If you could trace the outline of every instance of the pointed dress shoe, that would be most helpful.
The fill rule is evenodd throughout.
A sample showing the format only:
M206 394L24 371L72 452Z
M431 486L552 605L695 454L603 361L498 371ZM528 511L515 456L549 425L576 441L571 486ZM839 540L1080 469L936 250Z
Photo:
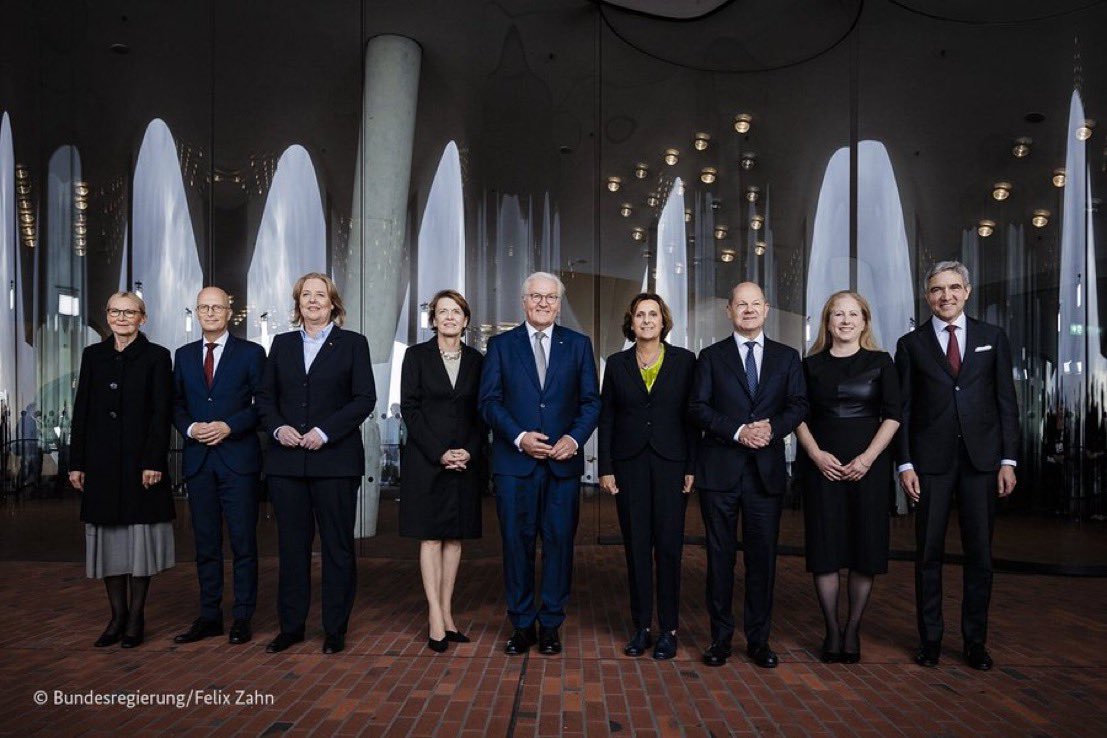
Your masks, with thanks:
M471 639L467 636L459 631L445 630L445 640L452 643L470 643Z
M623 650L624 654L628 656L635 657L641 656L652 644L651 634L649 629L638 629L632 638L626 645Z
M915 661L918 665L930 668L938 666L940 658L941 648L939 643L933 642L923 642L919 647L915 656Z
M540 628L538 640L539 648L539 652L544 655L554 655L562 653L562 645L559 636L559 628Z
M657 640L652 656L656 660L667 660L675 657L677 648L677 638L675 634L665 631L660 634Z
M343 651L345 648L345 636L342 634L326 634L322 649L322 653L330 655Z
M290 633L280 632L266 647L266 652L271 653L278 653L284 651L293 645L301 642L305 639L302 631L297 633Z
M94 647L101 648L108 647L120 642L123 637L124 627L124 622L116 624L113 620L94 643Z
M992 669L994 663L983 643L974 643L965 647L963 655L967 665L976 670L983 671L988 671Z
M703 663L708 666L715 667L719 667L725 665L732 652L730 644L722 641L716 641L711 643L707 650L703 653Z
M436 639L428 637L427 646L429 649L437 653L442 653L447 650L450 642L448 632L442 639Z
M239 645L248 642L252 639L252 632L251 625L249 620L236 618L234 621L230 630L228 640L230 644Z
M193 643L206 638L223 635L223 625L220 621L207 620L203 618L197 618L193 622L188 630L173 637L174 643L181 644Z
M768 645L766 642L759 644L750 644L747 648L747 654L758 667L769 669L774 668L778 665L779 661L777 656Z
M510 655L518 655L526 652L533 645L537 642L534 625L528 628L515 628L508 640L504 648L504 653Z

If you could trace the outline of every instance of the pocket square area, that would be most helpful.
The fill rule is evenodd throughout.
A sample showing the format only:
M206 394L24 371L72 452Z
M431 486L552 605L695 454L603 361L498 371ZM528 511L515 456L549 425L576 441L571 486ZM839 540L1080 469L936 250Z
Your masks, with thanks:
M993 346L991 345L985 345L974 348L974 351L977 352L992 350Z

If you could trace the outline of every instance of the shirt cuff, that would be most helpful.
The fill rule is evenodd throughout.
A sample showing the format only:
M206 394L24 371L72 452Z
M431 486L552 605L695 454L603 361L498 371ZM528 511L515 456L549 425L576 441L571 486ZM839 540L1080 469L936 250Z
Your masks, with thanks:
M312 429L314 431L321 437L324 444L328 443L328 436L317 426Z
M281 428L286 427L283 425L277 428L273 431L272 436L274 439L279 441L279 432Z
M197 423L193 422L187 428L185 434L187 438L193 438L192 432L193 428Z
M739 442L739 437L741 432L744 428L746 424L743 424L739 426L739 427L735 434L734 433L733 439L735 442Z
M896 472L901 473L908 470L913 470L914 468L912 463L905 463L897 467Z
M579 445L575 438L568 434L566 434L566 438L567 437L573 442L574 446L574 454L578 449L579 451Z
M522 453L521 442L527 431L523 431L514 440L514 444L517 449Z
M1017 467L1017 463L1015 460L1007 459L1002 459L1000 463L1007 466Z

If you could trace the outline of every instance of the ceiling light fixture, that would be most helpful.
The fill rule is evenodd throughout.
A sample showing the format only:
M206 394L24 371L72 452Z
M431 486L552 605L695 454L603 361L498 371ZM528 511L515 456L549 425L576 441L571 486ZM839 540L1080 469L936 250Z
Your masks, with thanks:
M753 169L756 165L757 154L753 152L746 152L741 155L739 163L741 169L748 171Z
M741 134L745 134L750 131L752 118L749 114L743 113L735 116L734 123L734 128L737 133Z
M665 150L663 158L665 163L670 166L674 165L678 162L679 154L679 150L674 148L669 148Z
M697 132L694 137L693 145L696 150L701 151L705 150L708 148L711 136L705 132Z
M1065 186L1066 178L1066 172L1065 168L1058 168L1053 171L1052 180L1053 187L1062 188Z
M1037 209L1033 211L1031 221L1032 225L1037 228L1044 228L1049 222L1050 211L1045 209Z
M1030 137L1019 137L1015 142L1012 149L1012 153L1014 157L1019 159L1027 157L1030 154L1033 141Z
M715 182L717 177L717 170L713 167L706 167L702 169L700 176L701 181L706 184L711 184Z
M621 187L622 182L622 178L617 176L609 176L607 180L607 189L612 192L617 192Z
M998 201L1004 201L1010 197L1012 188L1012 183L1005 181L1001 181L994 184L992 194L993 198Z
M977 232L980 237L987 238L993 234L996 224L993 220L987 219L983 219L979 221L977 228Z

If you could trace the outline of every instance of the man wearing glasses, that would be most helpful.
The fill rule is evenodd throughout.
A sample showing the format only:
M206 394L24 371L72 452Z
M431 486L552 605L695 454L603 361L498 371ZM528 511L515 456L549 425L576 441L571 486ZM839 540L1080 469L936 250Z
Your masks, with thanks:
M525 323L490 340L483 366L479 399L480 412L493 431L492 464L502 539L507 610L514 630L505 647L506 654L522 654L537 642L541 653L550 655L562 652L559 629L564 620L572 573L573 545L578 517L580 477L584 471L583 446L598 424L600 402L592 347L590 338L556 324L565 288L556 275L538 271L524 280L522 302L526 317ZM543 553L540 601L535 602L535 539L541 536Z
M256 431L258 420L253 401L262 376L266 354L260 345L231 336L227 329L232 313L228 294L218 287L205 287L197 296L196 311L203 338L177 349L174 364L175 409L173 422L184 438L183 463L195 540L197 569L200 588L200 614L188 630L174 637L175 643L188 643L223 634L223 560L222 530L225 517L233 551L234 608L229 643L242 645L253 637L250 622L255 609L257 589L257 560L256 527L258 512L257 484L261 459L260 446Z

